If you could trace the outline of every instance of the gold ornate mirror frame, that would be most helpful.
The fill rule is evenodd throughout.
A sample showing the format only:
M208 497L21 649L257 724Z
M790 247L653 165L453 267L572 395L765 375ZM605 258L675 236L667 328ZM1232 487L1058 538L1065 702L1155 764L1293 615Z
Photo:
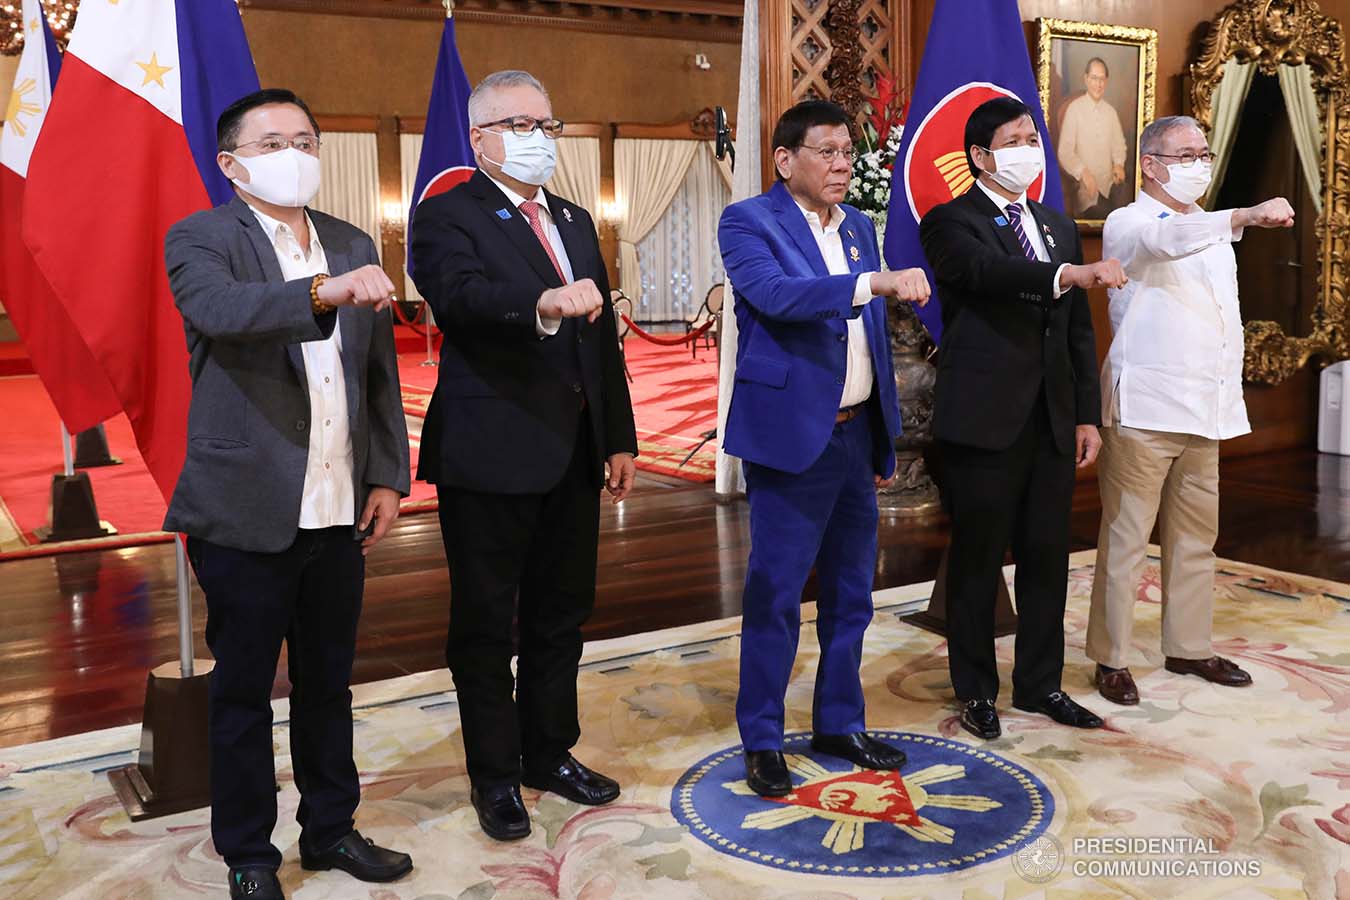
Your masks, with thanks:
M1346 77L1343 28L1336 19L1322 14L1315 0L1239 0L1223 10L1212 22L1197 62L1190 64L1192 114L1207 132L1212 128L1212 99L1229 58L1256 64L1259 72L1275 76L1280 65L1309 65L1323 125L1323 209L1316 226L1319 237L1319 295L1312 313L1312 330L1305 338L1285 334L1278 323L1267 321L1246 322L1244 378L1251 382L1279 384L1316 356L1329 363L1350 356L1350 309L1346 302L1347 240L1350 235L1350 93Z

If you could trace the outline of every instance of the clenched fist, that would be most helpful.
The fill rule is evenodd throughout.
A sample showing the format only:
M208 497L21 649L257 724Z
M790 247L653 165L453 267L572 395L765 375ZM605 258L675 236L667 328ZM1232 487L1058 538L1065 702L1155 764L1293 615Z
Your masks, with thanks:
M927 303L931 294L931 289L926 275L921 268L910 268L904 270L880 272L871 274L870 287L874 296L882 296L895 297L903 301L916 303L921 307Z
M1065 268L1061 277L1062 287L1068 288L1073 287L1088 289L1100 287L1117 288L1124 286L1128 281L1120 261L1114 258L1109 258L1098 262L1085 265L1070 265Z
M1238 227L1252 226L1266 228L1291 227L1294 223L1295 214L1290 203L1284 197L1274 197L1254 207L1235 210L1233 224Z
M373 304L377 312L383 310L395 296L394 285L380 266L369 264L341 275L329 277L317 288L316 295L321 302L334 306Z
M563 287L547 290L540 296L537 306L538 315L542 320L586 317L589 322L594 322L601 314L605 301L593 280L589 278L583 278Z

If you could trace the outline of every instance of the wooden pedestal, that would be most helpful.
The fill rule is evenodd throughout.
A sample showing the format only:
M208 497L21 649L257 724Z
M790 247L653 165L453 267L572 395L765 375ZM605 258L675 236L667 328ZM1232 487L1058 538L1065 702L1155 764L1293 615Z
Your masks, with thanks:
M902 617L902 621L947 638L946 581L950 551L949 547L943 553L931 598L926 610ZM1000 572L994 610L995 624L995 637L1016 633L1017 617L1013 609L1006 583Z
M134 821L166 815L209 805L208 674L215 664L210 660L198 660L191 678L182 678L178 661L162 664L149 672L138 762L109 772L108 777L128 816Z

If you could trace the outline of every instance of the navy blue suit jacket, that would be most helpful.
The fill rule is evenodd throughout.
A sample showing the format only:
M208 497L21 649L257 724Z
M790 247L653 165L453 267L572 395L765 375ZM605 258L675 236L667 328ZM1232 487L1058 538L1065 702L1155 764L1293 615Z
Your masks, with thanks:
M895 471L894 440L902 431L883 299L858 307L851 305L858 274L881 269L874 226L866 216L845 204L840 234L852 273L830 275L806 219L781 181L762 195L728 206L720 220L718 235L724 265L733 290L739 335L736 377L723 441L726 452L748 461L790 473L804 472L821 454L830 438L845 383L848 319L863 315L875 376L869 407L873 423L873 461L876 472L886 478Z

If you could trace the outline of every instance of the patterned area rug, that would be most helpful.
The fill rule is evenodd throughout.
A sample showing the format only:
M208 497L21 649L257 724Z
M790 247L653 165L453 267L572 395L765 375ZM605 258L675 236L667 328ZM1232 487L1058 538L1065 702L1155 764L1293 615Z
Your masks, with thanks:
M901 623L900 616L926 602L929 584L879 592L862 662L872 727L908 752L901 774L863 772L809 750L811 691L816 657L810 606L788 700L793 795L764 800L745 790L734 718L739 622L734 619L587 646L581 681L584 722L579 758L621 780L625 794L612 806L589 809L526 789L535 831L525 842L499 845L480 834L469 804L454 692L444 672L428 673L357 688L357 758L365 788L357 823L367 835L413 853L417 870L396 885L363 885L335 873L305 873L298 866L285 702L276 704L282 879L291 897L447 900L526 898L767 898L1040 897L1334 898L1350 896L1350 590L1347 586L1231 562L1222 562L1216 616L1217 649L1253 672L1254 687L1228 691L1160 668L1157 565L1141 585L1134 671L1144 700L1135 708L1114 707L1091 692L1083 642L1094 552L1072 558L1065 689L1107 718L1106 730L1080 733L1010 709L1002 699L1003 739L977 743L957 727L943 640ZM9 898L175 898L221 895L225 869L212 849L204 810L133 824L122 813L103 772L132 759L139 730L129 727L0 751L0 895ZM1006 687L1013 638L998 641Z

